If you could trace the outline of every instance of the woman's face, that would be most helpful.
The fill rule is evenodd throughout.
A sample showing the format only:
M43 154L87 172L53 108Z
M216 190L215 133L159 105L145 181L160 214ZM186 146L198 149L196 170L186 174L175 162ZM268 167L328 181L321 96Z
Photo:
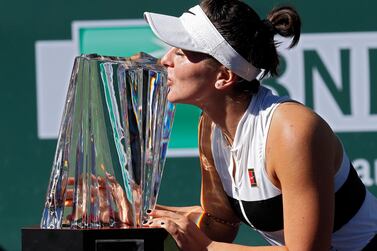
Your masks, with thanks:
M188 51L177 48L171 48L163 57L160 62L167 67L168 75L168 83L169 88L168 99L170 102L192 104L201 107L209 101L211 96L216 91L215 86L216 79L221 65L206 54Z

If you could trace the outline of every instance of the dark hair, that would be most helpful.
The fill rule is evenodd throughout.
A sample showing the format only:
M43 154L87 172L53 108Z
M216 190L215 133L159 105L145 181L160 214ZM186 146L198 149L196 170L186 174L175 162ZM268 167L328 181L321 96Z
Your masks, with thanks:
M301 21L299 16L295 9L289 6L282 6L274 9L268 14L267 19L262 20L256 12L249 6L245 3L239 0L203 0L200 5L208 17L220 33L234 49L248 61L258 68L264 69L263 77L269 74L273 76L278 74L278 70L279 59L274 38L276 34L286 37L293 37L289 48L293 47L299 42L301 27ZM236 86L241 91L255 92L259 86L259 81L255 80L249 82L242 79Z

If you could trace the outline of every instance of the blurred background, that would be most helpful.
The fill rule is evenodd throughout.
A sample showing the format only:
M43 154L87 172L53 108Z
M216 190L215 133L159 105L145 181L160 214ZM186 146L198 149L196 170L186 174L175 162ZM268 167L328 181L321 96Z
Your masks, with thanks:
M21 227L39 224L43 207L57 140L57 136L67 88L74 57L82 53L95 53L118 56L129 56L142 50L159 58L167 48L156 39L142 19L144 11L148 11L178 15L198 2L189 0L131 1L68 0L64 1L48 0L30 1L3 1L0 16L0 39L2 59L0 63L1 88L0 95L0 113L2 117L0 125L0 250L14 251L21 250ZM286 3L295 6L301 14L303 23L303 33L301 43L293 50L284 50L284 43L280 46L282 59L280 78L265 80L265 84L281 95L288 95L308 105L326 119L342 140L360 176L370 191L377 195L377 32L376 1L325 0L309 1L247 0L249 4L264 18L273 6ZM199 112L196 108L180 105L177 110L168 159L166 164L158 203L178 206L199 204L200 188L200 170L197 155L197 125ZM259 236L243 225L235 242L253 245L264 243Z

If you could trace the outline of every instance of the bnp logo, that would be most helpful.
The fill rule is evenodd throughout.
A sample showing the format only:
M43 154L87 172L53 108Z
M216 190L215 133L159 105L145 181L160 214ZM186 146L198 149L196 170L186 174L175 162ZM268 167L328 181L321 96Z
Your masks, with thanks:
M279 50L282 56L281 75L278 79L271 79L264 82L270 86L282 95L288 95L306 104L326 119L336 132L354 132L377 131L377 32L356 32L348 33L304 34L298 46L292 50ZM282 48L286 47L283 42Z

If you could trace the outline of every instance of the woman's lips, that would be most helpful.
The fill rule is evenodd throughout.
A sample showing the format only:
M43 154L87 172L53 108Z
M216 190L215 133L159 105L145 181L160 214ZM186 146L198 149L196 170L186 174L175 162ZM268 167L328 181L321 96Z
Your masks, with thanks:
M168 90L166 91L169 93L173 82L172 81L170 78L168 78L167 83Z
M168 78L167 83L168 86L171 86L173 82L170 78Z

